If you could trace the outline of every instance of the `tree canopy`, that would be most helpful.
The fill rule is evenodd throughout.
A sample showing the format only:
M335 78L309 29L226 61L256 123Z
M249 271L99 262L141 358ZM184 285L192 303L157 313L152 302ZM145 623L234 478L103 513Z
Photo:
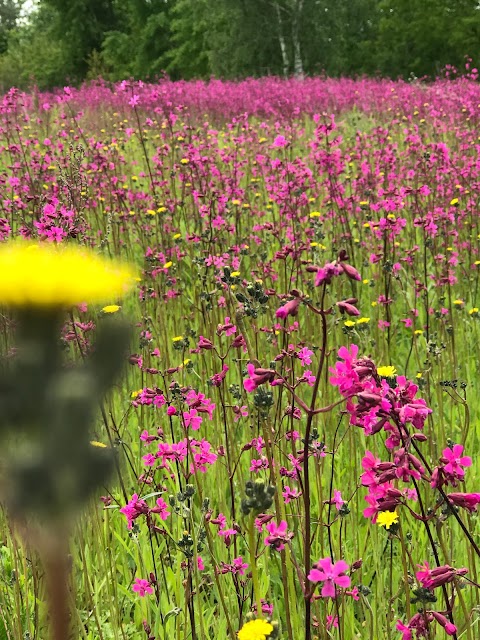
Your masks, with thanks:
M282 75L325 74L332 75L382 74L392 77L435 76L448 64L463 67L466 54L475 60L480 52L480 6L478 0L322 0L68 0L38 0L35 10L26 17L21 17L22 0L0 0L0 82L4 89L11 84L26 86L32 83L45 88L68 82L75 83L98 76L111 80L130 78L149 80L166 73L173 78L238 78L271 74Z

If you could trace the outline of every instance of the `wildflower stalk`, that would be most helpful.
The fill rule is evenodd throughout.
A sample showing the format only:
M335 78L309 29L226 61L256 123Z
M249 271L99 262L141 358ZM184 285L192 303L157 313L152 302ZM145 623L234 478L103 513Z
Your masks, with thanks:
M262 610L261 595L256 560L256 552L255 529L254 524L255 516L252 511L248 523L249 556L250 558L250 567L252 575L254 598L257 609L257 616L261 618L263 615Z
M291 607L295 607L296 598L294 597L296 592L293 577L290 545L286 545L284 550L281 551L282 559L282 579L284 587L285 613L288 635L290 640L294 639L292 624ZM287 521L285 505L282 494L282 484L272 455L270 439L268 435L266 421L262 421L263 432L270 472L272 473L275 482L276 490L274 498L277 514L280 520ZM296 621L299 615L294 615Z
M311 513L310 490L309 461L309 444L316 399L318 392L321 379L326 356L327 342L327 325L325 313L323 310L326 287L324 284L319 314L321 319L322 333L322 344L320 350L320 360L312 393L312 397L305 430L303 470L304 486L303 494L305 514L304 558L305 580L305 640L311 640L311 594L309 586L308 576L310 572L311 564Z

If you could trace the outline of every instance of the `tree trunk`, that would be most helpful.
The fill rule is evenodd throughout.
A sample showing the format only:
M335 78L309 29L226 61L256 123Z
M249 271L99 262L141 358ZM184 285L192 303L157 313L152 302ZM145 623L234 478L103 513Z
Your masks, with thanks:
M296 79L304 79L304 73L299 34L300 20L303 10L304 0L296 0L293 9L292 32L292 36L294 55L294 75Z
M287 78L289 71L289 63L287 49L283 32L283 27L281 14L280 9L278 2L275 2L275 7L277 15L279 42L281 51L282 59L283 75Z

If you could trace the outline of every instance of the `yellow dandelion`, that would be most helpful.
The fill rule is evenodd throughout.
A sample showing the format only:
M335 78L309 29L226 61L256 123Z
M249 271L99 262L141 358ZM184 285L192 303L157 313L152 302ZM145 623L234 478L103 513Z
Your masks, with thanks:
M19 241L4 243L0 249L0 303L12 306L68 307L83 303L97 303L113 298L122 297L133 285L134 273L130 266L108 260L82 247L69 245L41 244Z
M422 330L418 329L414 331L414 334L417 335L421 335L425 332Z
M453 304L457 306L460 306L464 305L464 300L460 299L457 299L453 301Z
M180 160L181 164L185 165L189 164L190 160L187 158L183 158Z
M475 308L470 309L469 312L470 315L477 315L479 312L479 308L473 307Z
M459 199L458 198L454 198L450 201L450 205L453 206L457 206L459 202Z
M390 365L386 366L383 366L377 367L377 374L381 377L392 377L396 375L397 371L395 367Z
M385 511L379 513L377 517L377 522L376 520L377 525L385 527L388 531L392 525L397 523L399 519L398 513L395 511L391 512L389 511Z
M117 305L108 305L102 308L102 312L106 313L107 314L112 314L118 312L121 308L121 306Z
M179 233L177 233L173 235L173 239L176 240L180 238L181 238L181 234Z
M356 322L357 325L366 324L370 322L370 318L368 317L360 317Z
M265 620L261 619L256 619L245 623L242 628L237 634L238 640L266 640L274 630L273 625Z
M98 441L90 441L90 445L94 447L101 448L107 448L107 445Z
M349 320L348 320L344 322L344 326L348 328L351 328L355 326L355 321Z
M310 218L320 217L321 215L322 214L318 211L313 211L309 213Z
M164 270L165 269L169 269L173 264L173 262L171 261L169 261L167 262L163 265Z
M231 277L239 277L240 275L240 271L233 271L235 272L231 272Z
M172 341L175 342L179 342L183 340L184 339L183 336L176 336L172 338Z

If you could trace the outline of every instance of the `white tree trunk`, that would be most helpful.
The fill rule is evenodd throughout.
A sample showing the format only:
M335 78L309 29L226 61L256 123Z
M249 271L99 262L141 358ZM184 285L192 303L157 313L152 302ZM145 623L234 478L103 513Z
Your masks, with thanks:
M286 78L288 76L289 68L289 63L287 49L283 32L283 26L280 8L277 2L275 2L275 7L277 15L279 42L281 51L282 59L283 74Z
M302 59L299 32L300 18L303 10L304 0L295 0L293 10L292 31L292 35L294 55L294 76L299 79L303 79L304 77L303 61Z

